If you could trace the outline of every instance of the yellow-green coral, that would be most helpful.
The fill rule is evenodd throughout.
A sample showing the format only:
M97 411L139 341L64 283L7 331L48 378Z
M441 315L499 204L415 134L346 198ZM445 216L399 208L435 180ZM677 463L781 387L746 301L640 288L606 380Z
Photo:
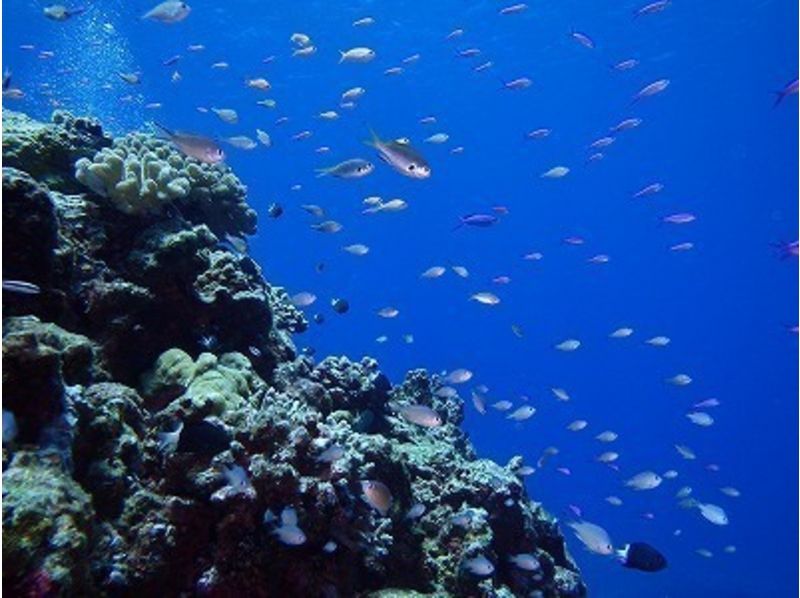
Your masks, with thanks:
M152 136L139 133L134 133L115 139L112 147L100 150L92 160L82 158L76 162L76 179L99 195L109 198L116 208L127 214L158 214L171 202L192 196L200 200L207 200L213 196L244 195L244 188L236 177L223 166L204 164L181 154L169 142Z

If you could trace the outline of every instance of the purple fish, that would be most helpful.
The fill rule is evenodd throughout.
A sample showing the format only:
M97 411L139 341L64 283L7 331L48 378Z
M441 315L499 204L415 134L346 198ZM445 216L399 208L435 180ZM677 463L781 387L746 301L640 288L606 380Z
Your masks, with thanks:
M177 62L181 60L182 56L179 54L171 57L163 61L162 64L164 66L171 66L177 63Z
M581 518L582 518L582 510L579 506L572 504L568 504L568 508L576 517Z
M519 90L527 88L532 85L532 79L525 77L520 77L507 82L502 82L504 89L513 90Z
M777 249L781 259L785 259L793 257L798 257L800 254L800 242L796 241L787 242L773 243L772 245Z
M633 198L639 198L644 197L658 193L662 191L664 187L662 183L653 183L646 186L633 194Z
M720 405L720 401L715 398L709 398L696 403L693 406L693 408L698 409L706 408L715 407Z
M470 226L486 228L491 226L498 222L498 218L491 214L473 213L460 217L460 223L452 230L455 230L463 226Z
M20 280L2 280L2 287L3 291L21 294L32 295L39 294L41 291L40 287L36 284Z
M613 69L619 71L626 71L634 68L639 65L639 61L635 59L627 59L619 62L611 66Z
M772 107L777 107L783 100L785 98L790 95L798 94L798 80L796 77L795 79L786 84L782 90L775 92L777 97Z
M665 223L676 224L683 224L690 223L696 220L696 216L690 213L677 213L664 217L663 220Z

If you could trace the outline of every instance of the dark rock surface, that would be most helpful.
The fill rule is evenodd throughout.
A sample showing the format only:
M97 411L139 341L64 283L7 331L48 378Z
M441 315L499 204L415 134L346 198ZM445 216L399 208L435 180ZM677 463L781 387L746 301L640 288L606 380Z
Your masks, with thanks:
M373 359L326 358L318 363L297 353L290 335L304 331L307 322L282 289L265 281L256 262L222 245L217 234L254 232L239 180L228 169L203 170L203 177L220 176L212 210L204 192L183 189L175 202L200 202L172 211L168 200L157 210L136 210L136 195L125 195L125 204L81 185L74 177L75 163L102 164L113 145L98 123L61 113L48 125L6 111L3 145L3 220L5 277L37 284L40 294L3 293L4 452L3 457L3 587L10 595L175 596L584 596L585 589L555 521L529 497L517 475L518 457L505 466L477 458L461 427L463 401L436 396L441 380L419 369L394 388ZM412 404L429 406L444 420L440 427L426 428L404 420L396 408ZM363 482L384 484L392 499L383 513L364 499ZM481 578L464 569L464 560L482 554L494 564L494 574ZM510 554L533 553L541 565L537 571L522 571L508 562ZM304 541L292 544L280 533L292 509ZM197 166L178 154L158 160L190 170ZM163 144L134 133L137 148L155 147L163 154ZM423 515L408 519L409 508L422 503Z

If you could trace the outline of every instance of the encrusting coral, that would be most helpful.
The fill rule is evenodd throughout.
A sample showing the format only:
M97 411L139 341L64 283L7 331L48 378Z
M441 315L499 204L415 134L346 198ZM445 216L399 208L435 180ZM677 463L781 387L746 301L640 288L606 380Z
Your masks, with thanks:
M4 223L5 271L42 287L38 295L3 293L4 419L15 422L16 438L4 437L3 478L3 588L15 595L297 596L302 597L369 596L584 596L586 591L555 521L527 496L515 458L505 466L477 457L461 426L464 406L459 397L439 397L442 381L422 370L410 371L401 384L393 386L373 358L328 357L318 362L296 352L291 335L306 329L306 321L281 288L265 282L258 264L221 243L222 235L254 232L255 226L242 184L224 167L209 167L184 156L166 142L137 132L116 140L112 147L97 147L104 134L69 136L78 119L61 115L70 144L45 147L46 163L15 164L3 171ZM435 425L425 426L406 415L411 407L435 414ZM529 571L512 564L510 555L529 553L538 565ZM466 565L474 556L489 559L491 574L477 574ZM66 182L76 159L78 176L89 186L79 193ZM54 127L13 115L8 121L23 127ZM58 189L48 187L44 174L52 170ZM43 249L23 246L39 235ZM34 135L11 130L3 133L19 139Z

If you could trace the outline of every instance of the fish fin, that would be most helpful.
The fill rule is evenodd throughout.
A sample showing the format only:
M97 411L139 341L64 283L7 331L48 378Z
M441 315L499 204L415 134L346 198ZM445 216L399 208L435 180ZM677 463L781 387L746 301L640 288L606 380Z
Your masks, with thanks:
M315 169L316 174L316 178L321 178L327 176L329 176L332 170L331 168L322 168L320 169Z

